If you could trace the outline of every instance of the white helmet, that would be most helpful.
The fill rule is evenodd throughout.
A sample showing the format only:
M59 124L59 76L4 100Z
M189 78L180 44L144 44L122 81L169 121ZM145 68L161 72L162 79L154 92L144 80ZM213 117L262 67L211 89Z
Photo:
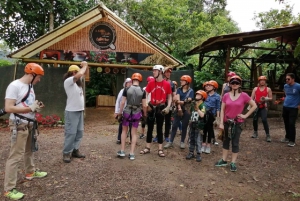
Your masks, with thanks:
M158 70L163 72L164 74L164 67L161 65L154 65L153 68L153 70Z

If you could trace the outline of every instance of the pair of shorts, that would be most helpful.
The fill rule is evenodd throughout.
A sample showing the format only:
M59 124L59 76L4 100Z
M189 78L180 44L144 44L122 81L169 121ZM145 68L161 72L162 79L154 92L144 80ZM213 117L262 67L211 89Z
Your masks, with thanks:
M130 122L132 125L132 127L138 128L139 123L142 116L142 112L137 112L139 113L133 114L123 113L123 118L122 125L125 126L129 126Z

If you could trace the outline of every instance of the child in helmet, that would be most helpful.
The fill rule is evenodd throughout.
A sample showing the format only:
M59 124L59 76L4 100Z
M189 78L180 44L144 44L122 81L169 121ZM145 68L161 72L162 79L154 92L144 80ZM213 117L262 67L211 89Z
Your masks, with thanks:
M200 134L200 130L203 130L204 126L204 122L205 108L204 100L208 97L206 92L202 90L198 90L196 93L194 107L191 107L191 112L189 136L190 140L189 141L189 152L187 156L186 157L187 160L191 159L195 157L194 153L195 147L196 149L197 154L196 156L196 160L197 162L201 162L201 151L202 135Z
M220 95L215 92L218 88L218 84L215 80L211 80L207 82L206 82L204 86L206 92L208 96L206 100L205 101L206 109L207 121L205 125L203 139L202 148L202 152L209 154L211 153L211 146L212 139L215 139L214 128L214 121L216 120L218 125L218 123L220 118Z

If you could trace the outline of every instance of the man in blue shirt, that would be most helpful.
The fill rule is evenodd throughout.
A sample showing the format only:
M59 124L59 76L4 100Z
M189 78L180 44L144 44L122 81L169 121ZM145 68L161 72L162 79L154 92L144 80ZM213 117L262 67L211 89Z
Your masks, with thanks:
M283 111L282 116L284 120L286 134L284 139L281 140L281 142L288 142L288 146L292 147L295 146L295 142L296 130L295 125L298 114L298 109L300 102L300 84L295 82L295 75L292 73L288 73L286 76L286 83L284 86L284 91L286 96L284 102L283 107Z

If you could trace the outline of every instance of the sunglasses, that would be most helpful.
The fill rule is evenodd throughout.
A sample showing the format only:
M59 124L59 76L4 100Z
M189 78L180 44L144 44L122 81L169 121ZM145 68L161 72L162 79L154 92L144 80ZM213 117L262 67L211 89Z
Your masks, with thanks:
M240 85L240 83L238 82L232 82L229 84L236 85Z

